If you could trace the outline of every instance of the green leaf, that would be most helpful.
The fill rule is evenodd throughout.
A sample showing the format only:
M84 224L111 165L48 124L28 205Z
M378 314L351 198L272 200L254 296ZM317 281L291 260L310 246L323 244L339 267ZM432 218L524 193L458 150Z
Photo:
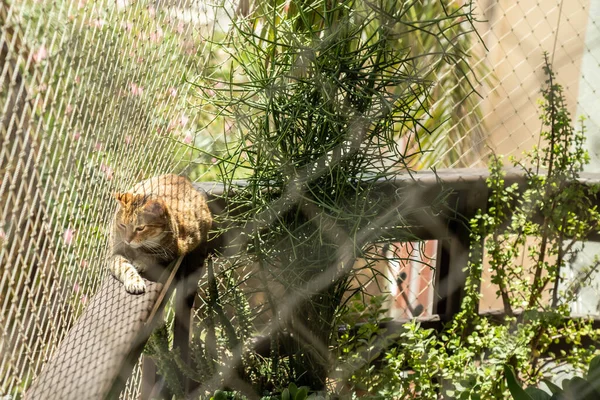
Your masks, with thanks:
M521 386L518 382L511 366L504 364L504 373L507 381L507 385L510 392L514 400L534 400Z
M294 398L294 400L306 400L306 399L308 396L308 388L303 386L299 388Z
M290 392L288 388L287 388L283 390L281 397L282 400L289 400L291 399Z
M562 389L558 386L547 379L542 379L542 380L547 386L553 395L558 393L558 394L562 393Z
M546 392L538 388L530 386L530 387L526 388L525 391L532 399L537 400L548 400L551 398L551 394L549 394Z
M588 370L588 381L592 382L595 380L600 379L600 355L596 355L590 362Z
M580 377L574 377L569 380L565 380L563 386L565 389L565 394L567 399L580 400L596 400L600 399L600 395L589 382L584 379Z
M218 390L214 392L213 399L216 400L227 400L228 396L227 395L224 391Z
M600 355L596 355L590 362L588 370L587 379L596 391L600 392Z

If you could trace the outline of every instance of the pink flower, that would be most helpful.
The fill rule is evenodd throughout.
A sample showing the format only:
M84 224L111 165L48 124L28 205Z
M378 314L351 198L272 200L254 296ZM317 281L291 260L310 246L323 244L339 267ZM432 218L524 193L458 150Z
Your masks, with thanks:
M164 37L164 33L162 29L160 27L156 27L158 28L153 32L151 33L149 37L150 41L154 42L155 43L159 43L162 39Z
M5 231L1 228L0 229L0 245L6 240L6 236L7 236Z
M185 127L189 121L189 118L184 114L182 114L179 121L179 125L183 127Z
M283 11L287 13L289 11L290 5L290 0L289 0L284 4Z
M185 29L185 26L183 22L181 20L176 27L176 32L180 34L183 34Z
M213 157L212 159L211 157L211 163L216 164L217 163L217 159Z
M69 228L65 230L63 234L63 239L64 243L68 246L72 245L73 243L75 232L75 230Z
M132 137L129 135L127 135L124 140L127 145L130 145L132 140Z
M74 141L75 140L79 140L81 136L81 132L80 131L76 131L73 136Z
M86 4L86 0L79 0L77 5L78 9L80 9L84 8Z
M169 132L173 131L178 125L178 122L174 120L170 120L167 126L166 131Z
M80 84L81 81L81 77L78 75L76 75L74 79L75 84Z
M78 283L76 282L73 287L73 291L76 293L78 293L80 291L80 287Z
M81 267L83 268L87 268L88 264L87 260L82 260L81 263Z
M173 87L172 87L168 89L169 95L172 97L176 97L178 93L177 89Z
M149 16L152 18L155 17L156 13L156 11L154 7L153 6L149 6L148 9Z
M181 47L183 51L187 54L192 55L196 54L197 50L197 44L192 40L183 40L179 43L181 43Z
M86 296L85 294L81 296L81 302L84 306L87 302L87 294Z
M187 144L191 144L193 140L193 135L189 132L187 132L183 140L183 142Z
M90 22L90 25L98 29L102 29L106 24L107 23L104 19L98 18L96 18Z
M123 21L121 24L121 28L125 30L126 31L130 32L131 31L133 27L133 23L129 21Z
M44 45L41 45L33 54L33 62L38 63L42 61L48 57L48 52Z
M107 180L112 180L113 176L113 170L110 166L103 164L101 164L100 169L105 175Z
M185 50L186 54L191 55L195 55L197 51L196 50L195 46L187 46Z
M67 104L65 111L65 114L68 116L70 116L72 113L74 109L72 105L71 104Z
M127 0L116 0L116 6L119 11L121 11L123 10L129 5Z
M101 151L102 149L102 143L100 142L96 142L94 146L94 150L97 151Z
M142 86L138 86L138 85L134 83L130 83L130 87L131 93L135 96L141 96L143 93L144 89Z

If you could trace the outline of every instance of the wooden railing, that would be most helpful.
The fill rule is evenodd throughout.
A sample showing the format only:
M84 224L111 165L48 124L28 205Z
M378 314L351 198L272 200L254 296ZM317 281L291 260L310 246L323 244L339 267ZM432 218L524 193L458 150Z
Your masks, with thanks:
M118 393L123 386L151 331L159 322L160 312L151 320L147 320L163 292L170 294L176 286L174 337L174 345L184 357L184 362L189 362L189 346L191 318L199 274L206 252L215 252L224 257L241 249L235 244L239 239L239 228L229 225L224 233L210 242L210 246L202 251L203 256L184 260L184 265L174 284L165 289L161 283L148 283L148 292L140 296L128 295L109 277L77 323L55 351L54 355L27 393L27 399L46 398L47 393L60 394L61 399L80 399L82 386L88 398L103 398L110 393ZM410 238L439 241L435 270L433 316L420 319L423 327L441 329L460 309L465 284L470 242L469 220L480 210L485 210L489 195L486 183L487 170L453 169L434 172L424 172L402 175L393 181L386 181L377 186L377 191L394 195L399 191L410 194L411 200L403 203L404 226L395 226L391 229L410 231ZM201 183L196 186L207 193L211 210L222 229L227 223L227 205L221 184ZM144 356L143 367L142 399L148 399L156 395L156 369L151 360ZM508 170L505 179L507 185L517 182L523 189L527 178L518 171ZM583 175L577 184L587 185L600 183L600 175ZM269 340L257 338L255 348L260 353L269 354ZM445 195L445 206L441 209L433 209L427 205L440 204L439 197ZM388 330L402 329L402 321L395 321L387 325ZM502 317L500 310L483 314L491 318ZM600 241L599 235L593 235L589 240ZM554 347L568 346L561 342Z

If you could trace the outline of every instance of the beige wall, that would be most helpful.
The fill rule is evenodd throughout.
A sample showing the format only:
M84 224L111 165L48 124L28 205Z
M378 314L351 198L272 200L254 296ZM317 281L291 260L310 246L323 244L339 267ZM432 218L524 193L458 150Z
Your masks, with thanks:
M589 0L577 0L565 3L561 11L559 1L511 0L479 0L478 11L486 22L481 22L478 27L488 49L485 60L496 83L485 87L482 91L483 98L481 104L484 110L484 123L489 134L490 151L498 154L518 156L538 144L541 122L539 118L539 108L540 90L546 78L542 69L544 51L552 58L557 81L563 86L571 113L576 117L578 91L582 79L581 68L582 58L586 52L585 37L589 14ZM485 310L501 308L503 303L496 296L497 288L489 283L489 273L484 273L480 309Z
M483 98L481 104L484 110L484 123L489 136L491 150L499 154L518 156L538 143L540 129L539 110L540 89L545 79L542 68L544 51L551 57L558 80L564 87L571 112L575 114L580 78L581 60L585 50L584 41L588 18L589 0L575 0L565 4L560 12L560 1L512 0L479 0L476 12L484 22L478 23L477 27L488 49L484 61L490 69L489 74L496 83L481 88Z

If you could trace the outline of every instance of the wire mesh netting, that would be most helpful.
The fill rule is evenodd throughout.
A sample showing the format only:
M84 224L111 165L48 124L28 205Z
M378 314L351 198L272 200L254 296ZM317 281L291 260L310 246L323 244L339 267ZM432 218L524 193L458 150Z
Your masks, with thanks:
M207 34L212 14L197 4L184 5L118 2L65 2L55 3L21 2L2 3L2 76L1 217L0 225L2 278L0 300L2 311L2 344L1 359L2 393L12 393L26 387L51 355L53 350L79 315L105 275L103 264L106 251L107 223L116 205L110 194L118 188L125 189L141 177L170 171L189 154L189 145L207 138L197 134L201 118L188 109L189 88L183 85L184 76L195 72L202 62L203 36Z
M249 72L256 59L236 59L231 47L214 45L228 39L235 17L247 13L253 2L214 4L203 1L3 1L0 10L0 74L2 106L0 140L0 394L19 398L44 368L108 276L105 263L111 220L117 205L111 195L145 178L172 172L187 174L193 181L230 180L250 177L225 157L236 147L247 146L258 153L271 143L248 143L246 108L227 114L218 108L219 101L248 89ZM494 152L517 156L540 142L539 89L543 83L543 52L548 52L565 89L572 113L586 117L592 171L600 166L599 127L597 112L599 2L579 0L577 6L531 0L480 1L473 5L478 37L462 24L458 49L469 56L438 68L427 59L427 78L432 81L427 112L419 114L424 133L415 143L417 132L402 133L396 139L405 156L419 146L425 152L396 166L398 154L384 155L382 163L393 174L408 166L414 169L483 167ZM345 298L357 287L368 296L390 295L383 301L392 318L432 317L436 300L435 267L440 250L438 241L406 240L374 245L357 264ZM297 277L262 268L258 258L244 266L243 259L217 260L208 271L217 277L201 281L194 317L204 335L211 333L210 321L230 318L237 328L269 334L273 316L283 311L272 308L289 290L285 282ZM139 361L121 398L136 398L140 395L141 377ZM585 303L577 310L598 313L598 289L593 284ZM494 308L495 287L483 287L482 309ZM240 318L239 303L254 313L252 329ZM275 8L288 12L295 1L280 1ZM426 34L411 44L420 47L430 46ZM318 169L306 171L303 181L320 174ZM255 81L267 81L271 76L254 76ZM251 67L233 69L234 61ZM257 36L267 27L254 26ZM256 101L238 96L239 103ZM390 88L391 98L403 98ZM217 303L224 312L210 311ZM306 233L299 227L298 238Z

